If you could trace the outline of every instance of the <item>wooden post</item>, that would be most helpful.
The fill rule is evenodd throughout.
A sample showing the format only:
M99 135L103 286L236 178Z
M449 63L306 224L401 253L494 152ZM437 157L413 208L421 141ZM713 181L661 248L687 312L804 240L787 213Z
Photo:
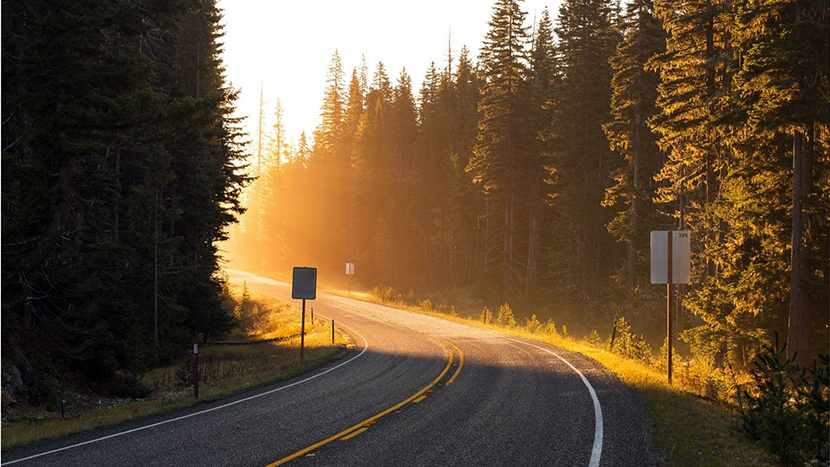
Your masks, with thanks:
M314 309L315 308L311 307L311 324L313 327L314 323Z
M194 372L193 376L194 380L194 395L195 399L199 399L199 373L198 350L198 343L194 343L193 347L194 363Z
M672 243L673 231L669 230L668 233L668 258L667 281L667 376L668 384L672 385L672 360L673 322L672 318L673 300L673 279L672 275L673 263L673 247Z
M302 304L302 311L301 334L300 358L301 362L304 361L304 346L305 324L305 311L306 299L303 299Z
M333 318L331 322L331 326L332 344L336 343L335 342L335 322Z

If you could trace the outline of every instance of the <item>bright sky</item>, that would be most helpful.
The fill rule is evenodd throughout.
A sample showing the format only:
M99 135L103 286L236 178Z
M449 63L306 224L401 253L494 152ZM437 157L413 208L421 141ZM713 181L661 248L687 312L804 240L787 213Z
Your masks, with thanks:
M476 62L495 0L429 0L407 1L357 0L316 0L302 1L280 0L219 0L218 5L224 12L224 60L228 79L234 87L241 90L237 106L237 115L249 117L246 124L251 140L255 140L260 88L260 82L264 88L265 115L264 128L271 128L277 97L281 100L289 139L295 144L304 129L310 139L319 121L320 109L325 88L326 72L335 50L339 50L347 81L353 68L359 66L362 53L366 56L370 81L378 62L383 61L390 78L394 84L404 66L411 77L416 97L430 62L434 61L438 69L446 67L447 45L450 29L454 61L465 44ZM561 0L526 0L523 5L529 26L534 17L539 17L546 5L555 23Z

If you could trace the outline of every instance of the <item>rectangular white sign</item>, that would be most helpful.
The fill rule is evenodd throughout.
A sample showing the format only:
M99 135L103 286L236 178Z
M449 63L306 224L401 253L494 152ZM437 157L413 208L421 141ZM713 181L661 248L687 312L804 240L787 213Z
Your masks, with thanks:
M688 284L690 280L690 239L691 235L689 231L672 231L672 284ZM651 231L651 284L666 284L668 280L668 231Z
M354 263L346 263L346 275L354 275Z

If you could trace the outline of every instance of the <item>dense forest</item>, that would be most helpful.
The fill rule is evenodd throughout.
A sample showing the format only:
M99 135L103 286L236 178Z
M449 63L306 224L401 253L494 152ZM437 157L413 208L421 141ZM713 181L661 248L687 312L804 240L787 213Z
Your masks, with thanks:
M610 329L615 317L625 316L635 329L655 337L665 332L666 287L649 283L650 230L689 230L692 234L692 283L679 289L681 343L693 352L745 364L779 331L786 336L790 351L804 358L828 348L830 216L830 11L827 0L770 1L730 0L657 1L565 0L554 22L547 10L531 23L517 0L498 0L494 5L488 31L477 57L451 48L428 69L417 92L407 69L392 77L381 61L371 71L364 60L349 73L337 52L330 59L319 124L312 135L302 134L296 147L286 143L284 116L279 102L273 112L261 105L251 173L257 178L247 193L248 211L225 245L235 266L287 278L292 266L317 266L325 283L345 286L344 263L356 263L356 280L367 287L383 284L418 293L439 290L461 291L493 308L508 302L520 316L534 314L581 328Z
M26 384L33 400L53 390L58 377L96 383L89 386L116 390L122 374L135 374L180 355L194 340L220 335L231 327L234 321L220 305L221 281L216 243L227 237L227 228L243 210L239 196L247 181L239 121L232 117L236 92L225 85L221 60L221 16L213 0L111 2L83 1L57 3L45 0L2 2L2 332L5 411L6 403L6 372Z

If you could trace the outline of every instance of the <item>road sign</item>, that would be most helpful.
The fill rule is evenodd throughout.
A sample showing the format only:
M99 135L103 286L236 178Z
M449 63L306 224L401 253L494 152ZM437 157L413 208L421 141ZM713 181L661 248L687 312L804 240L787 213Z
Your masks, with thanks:
M667 284L667 379L670 386L672 383L673 361L672 350L674 345L673 314L674 301L673 284L688 284L690 280L690 231L651 231L651 283L656 284Z
M672 236L671 240L672 250L670 257L668 248L669 242L668 231L651 231L651 284L667 284L669 273L669 260L671 256L671 279L673 284L688 284L690 280L690 239L691 235L689 231L671 231Z
M292 299L307 299L312 300L316 299L316 288L317 268L298 267L293 268L292 293Z
M354 269L354 263L346 263L346 275L353 275L355 274Z

